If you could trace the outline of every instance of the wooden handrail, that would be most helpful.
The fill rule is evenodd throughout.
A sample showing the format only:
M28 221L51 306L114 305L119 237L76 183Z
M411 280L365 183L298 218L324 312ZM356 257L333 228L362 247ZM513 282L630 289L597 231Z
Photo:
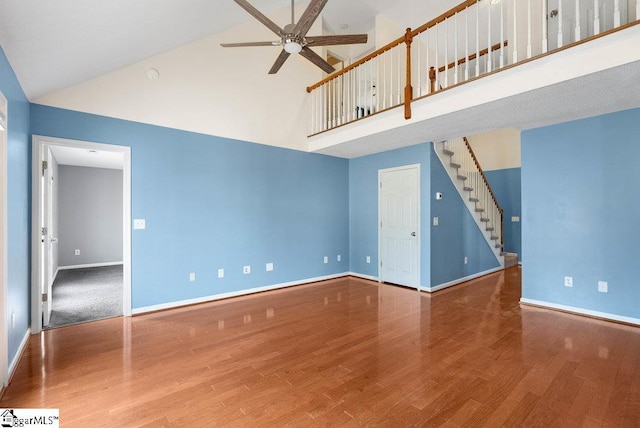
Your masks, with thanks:
M501 217L501 225L500 223L501 232L500 234L501 244L504 244L504 210L500 206L490 186L482 168L467 138L468 137L462 137L468 150L471 155L474 162L481 176L484 183L489 191L490 195L496 206Z
M448 69L454 68L456 61L450 63L445 66L441 66L437 71L442 72ZM501 43L497 43L491 46L491 53L501 48ZM479 56L484 56L489 53L489 49L485 48L479 52ZM467 61L467 57L462 57L457 61L457 65L463 64ZM476 59L476 53L471 54L473 55L469 55L468 60L469 61ZM508 45L508 40L505 40L502 44L502 46L507 47Z
M428 22L424 24L412 31L412 36L414 37L431 28L451 17L463 10L477 3L482 0L468 0L455 7Z

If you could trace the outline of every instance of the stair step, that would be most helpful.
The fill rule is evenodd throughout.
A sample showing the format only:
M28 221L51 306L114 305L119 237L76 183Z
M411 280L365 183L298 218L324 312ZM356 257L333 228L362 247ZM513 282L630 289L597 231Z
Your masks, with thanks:
M512 253L504 252L503 250L504 262L505 268L507 268L515 266L518 264L518 257L516 253Z
M466 176L462 175L457 175L457 178L460 180L464 181L468 179Z
M475 212L479 212L480 213L485 212L485 209L481 207L476 207L475 210Z
M495 248L502 248L503 246L504 245L500 243L496 243L495 246Z
M495 235L492 235L491 238L492 240L496 240L499 239L499 236Z
M481 218L481 222L485 222L486 223L490 221L490 219L488 218Z
M495 228L491 226L487 226L486 228L487 229L485 230L490 232L495 230Z
M474 190L473 187L468 186L464 186L463 189L465 191L472 191ZM476 201L471 201L474 202ZM479 199L478 200L479 202Z
M475 197L470 197L469 200L471 202L479 202L479 198Z
M458 169L461 167L461 164L455 163L456 162L451 162L450 165L452 167Z
M450 150L446 149L443 149L443 154L450 156L453 156L454 154L454 152Z

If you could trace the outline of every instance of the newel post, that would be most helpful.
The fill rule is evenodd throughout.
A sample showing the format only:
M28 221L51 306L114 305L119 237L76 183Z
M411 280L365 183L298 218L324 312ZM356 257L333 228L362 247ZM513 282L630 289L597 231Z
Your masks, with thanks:
M411 29L407 27L405 35L405 42L407 51L406 58L406 82L404 94L404 116L406 120L411 119L411 104L413 97L411 70L411 46L413 38L411 33Z

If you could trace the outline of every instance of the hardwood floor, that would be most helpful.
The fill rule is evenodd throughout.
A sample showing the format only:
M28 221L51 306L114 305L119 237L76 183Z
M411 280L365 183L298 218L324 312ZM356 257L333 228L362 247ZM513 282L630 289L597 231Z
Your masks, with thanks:
M517 267L430 295L403 288L352 278L346 278L235 299L130 318L119 318L50 330L32 337L12 382L0 402L0 407L59 407L62 427L278 426L600 426L623 427L640 425L640 328L519 305L521 271Z

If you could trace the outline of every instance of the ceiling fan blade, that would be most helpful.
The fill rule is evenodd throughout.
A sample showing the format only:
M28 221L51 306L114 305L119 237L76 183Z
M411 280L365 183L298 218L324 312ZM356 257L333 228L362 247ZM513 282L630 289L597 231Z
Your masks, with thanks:
M311 46L323 46L336 45L357 44L366 43L368 39L368 34L351 34L349 35L340 35L318 36L314 36L304 37L307 44Z
M273 42L255 42L233 43L221 43L220 46L225 47L243 47L264 46L279 46L281 45L280 41L275 41Z
M321 68L324 71L329 74L335 71L335 68L326 61L312 50L309 47L305 46L299 54L304 57L314 64Z
M244 9L256 19L276 34L281 37L284 35L284 30L282 29L276 24L254 7L245 0L234 0L238 5Z
M277 73L287 59L290 55L290 54L283 49L282 51L276 60L269 72L269 74L273 74Z
M311 0L311 1L307 8L294 28L292 32L300 37L304 37L311 27L323 9L326 4L328 0Z

